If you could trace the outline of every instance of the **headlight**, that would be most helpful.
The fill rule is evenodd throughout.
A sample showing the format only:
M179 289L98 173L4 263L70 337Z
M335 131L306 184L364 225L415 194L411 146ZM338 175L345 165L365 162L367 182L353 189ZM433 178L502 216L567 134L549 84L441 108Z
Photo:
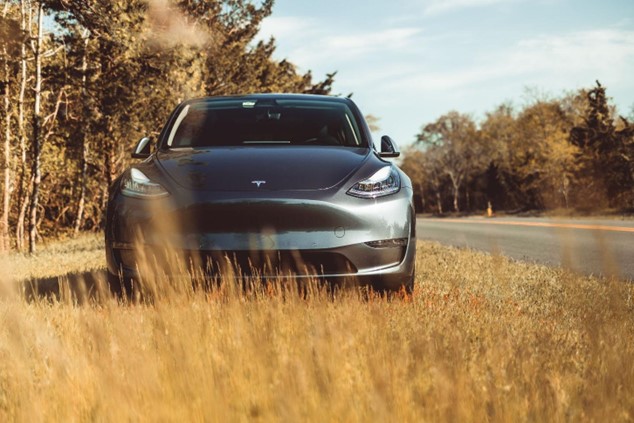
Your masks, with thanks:
M131 168L129 172L124 177L122 181L122 194L130 197L150 199L161 198L169 195L169 193L159 184L153 182L144 174L139 170L135 168Z
M360 182L356 183L353 187L348 190L348 194L354 196L362 198L375 198L385 196L396 193L400 190L400 178L397 170L392 166L386 166L382 168L369 178Z

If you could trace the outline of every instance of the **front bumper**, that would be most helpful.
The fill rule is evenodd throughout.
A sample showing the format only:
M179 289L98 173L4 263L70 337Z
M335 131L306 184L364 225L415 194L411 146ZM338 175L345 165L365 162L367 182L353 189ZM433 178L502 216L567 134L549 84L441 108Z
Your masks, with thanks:
M415 249L415 223L410 190L402 189L399 193L382 199L370 200L325 192L309 193L290 193L284 197L264 195L256 199L244 199L238 194L215 195L213 199L173 197L155 201L140 200L119 195L111 199L107 217L106 238L108 270L113 275L120 274L129 278L138 278L138 258L153 256L153 263L167 265L175 256L185 263L197 265L214 274L222 273L228 258L234 266L230 274L304 278L354 278L361 284L381 285L386 288L396 288L409 282L413 272ZM377 247L372 241L402 239L402 245Z

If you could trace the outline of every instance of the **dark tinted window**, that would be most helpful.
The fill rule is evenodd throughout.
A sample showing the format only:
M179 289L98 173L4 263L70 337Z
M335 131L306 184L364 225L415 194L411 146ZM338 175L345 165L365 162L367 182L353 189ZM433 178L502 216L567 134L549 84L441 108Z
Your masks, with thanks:
M368 145L361 137L358 125L353 114L347 105L335 102L284 100L251 101L247 100L219 100L192 104L185 107L176 120L168 135L167 145L174 148L182 147L234 146L259 144L280 145L324 145L358 147Z

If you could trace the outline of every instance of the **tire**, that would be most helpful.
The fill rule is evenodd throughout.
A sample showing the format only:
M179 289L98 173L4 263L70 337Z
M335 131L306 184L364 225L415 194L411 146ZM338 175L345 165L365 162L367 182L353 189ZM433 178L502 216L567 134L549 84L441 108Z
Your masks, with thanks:
M113 274L108 271L108 276L107 278L110 291L114 297L124 300L129 300L134 298L133 293L133 288L134 284L131 278L124 278Z
M405 285L404 284L405 291L408 295L412 295L414 290L415 285L416 273L416 268L415 263L413 266L412 273L409 278L409 279Z

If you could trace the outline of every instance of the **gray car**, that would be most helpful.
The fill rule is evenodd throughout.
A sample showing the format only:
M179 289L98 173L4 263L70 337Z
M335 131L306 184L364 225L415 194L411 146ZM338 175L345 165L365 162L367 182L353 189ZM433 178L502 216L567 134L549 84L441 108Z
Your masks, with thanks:
M108 270L111 283L131 281L139 277L137 264L140 252L170 250L212 275L222 273L227 262L234 263L233 276L316 278L332 281L349 280L383 290L413 289L415 262L415 217L411 181L397 166L385 159L399 157L398 147L390 137L382 137L380 147L374 144L362 114L350 99L325 96L286 94L259 94L242 96L204 98L185 101L173 111L153 148L150 138L141 139L132 156L144 160L128 168L112 185L108 204L105 235Z

